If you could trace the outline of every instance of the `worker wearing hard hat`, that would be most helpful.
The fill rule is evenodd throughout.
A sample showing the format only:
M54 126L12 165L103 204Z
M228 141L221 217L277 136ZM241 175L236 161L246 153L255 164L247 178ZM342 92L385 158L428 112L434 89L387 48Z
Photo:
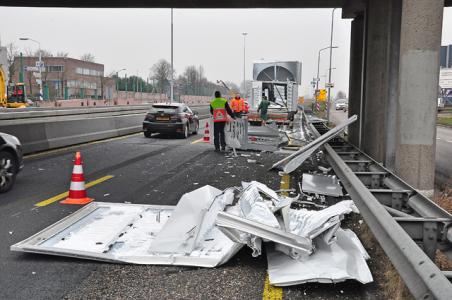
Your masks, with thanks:
M240 94L236 94L235 98L231 100L231 108L236 116L239 117L241 117L244 112L245 108L245 103L244 99L240 97Z

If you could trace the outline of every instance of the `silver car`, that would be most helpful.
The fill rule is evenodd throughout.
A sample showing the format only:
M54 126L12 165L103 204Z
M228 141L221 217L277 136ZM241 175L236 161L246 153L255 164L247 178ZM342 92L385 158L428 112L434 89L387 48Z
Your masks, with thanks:
M348 103L346 99L339 99L335 101L335 109L338 110L342 110L346 111L348 107Z

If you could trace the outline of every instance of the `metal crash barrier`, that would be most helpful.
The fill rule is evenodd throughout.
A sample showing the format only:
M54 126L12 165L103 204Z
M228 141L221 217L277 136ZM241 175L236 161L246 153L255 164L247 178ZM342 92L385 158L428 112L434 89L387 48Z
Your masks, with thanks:
M244 150L271 151L277 151L279 145L285 141L286 137L282 134L281 134L276 126L269 125L261 126L250 126L246 118L237 118L226 123L225 130L225 135L226 143L229 147ZM213 145L214 136L214 132L213 128L214 124L213 119L209 117L208 125L211 130L209 130L210 143Z
M17 137L21 141L24 154L42 151L83 143L140 132L142 131L142 123L150 105L141 105L139 106L129 106L85 108L46 109L26 109L18 111L11 111L0 113L0 132L11 134ZM202 118L208 113L208 106L201 106L197 107L193 106L192 109L197 110Z
M423 196L397 176L364 153L341 138L337 137L324 145L328 161L346 190L352 198L375 237L403 279L413 296L417 299L449 299L452 294L452 285L446 277L447 273L442 271L435 265L434 261L437 250L441 250L447 257L452 257L452 216L429 199ZM308 123L317 138L330 131L324 122Z

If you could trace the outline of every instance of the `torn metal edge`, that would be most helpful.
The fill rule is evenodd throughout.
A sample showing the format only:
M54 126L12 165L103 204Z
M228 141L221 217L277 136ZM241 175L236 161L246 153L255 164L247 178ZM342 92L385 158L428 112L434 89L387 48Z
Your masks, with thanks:
M312 241L310 239L292 234L281 230L240 217L224 212L220 212L217 216L216 225L229 237L237 237L237 234L232 231L238 230L281 244L288 246L302 252L302 254L309 255L312 253L313 249Z

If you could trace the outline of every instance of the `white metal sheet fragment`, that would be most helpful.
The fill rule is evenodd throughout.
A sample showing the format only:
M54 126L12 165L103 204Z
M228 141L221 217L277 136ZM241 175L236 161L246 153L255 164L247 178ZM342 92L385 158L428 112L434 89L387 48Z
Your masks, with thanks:
M248 185L244 190L239 200L239 204L241 209L242 214L246 219L258 222L275 228L279 228L280 226L275 216L269 206L273 206L273 201L266 201L260 196L259 191L260 190L255 182ZM275 192L276 198L277 196Z
M353 212L359 212L352 200L344 200L326 208L318 211L303 209L298 210L294 209L287 209L283 210L283 215L285 227L290 233L313 239L331 228L338 229L337 225L343 217L343 215ZM335 233L332 233L327 236L333 237Z
M323 195L327 195L336 197L343 196L342 188L336 176L311 174L304 173L302 179L302 190L303 192L319 194Z
M94 213L69 227L53 238L48 240L41 245L45 247L51 247L65 249L69 249L75 251L79 250L98 253L102 253L108 250L111 244L124 232L128 229L129 225L133 223L145 209L139 206L113 206L100 208Z
M225 234L235 240L240 240L241 233L245 233L278 243L285 245L294 249L294 252L298 253L299 256L305 256L311 254L313 249L312 242L309 238L298 236L280 229L269 226L228 213L224 212L220 212L217 216L216 224Z
M274 250L272 245L267 245L267 255L269 280L272 285L279 286L287 286L300 284L310 282L333 283L353 279L365 284L373 281L372 275L367 265L361 249L351 237L352 233L339 229L337 232L337 242L329 245L319 241L316 252L303 261L295 260L283 253Z
M182 196L171 217L162 229L157 235L149 249L150 253L190 253L194 248L197 237L204 215L211 205L216 196L221 195L221 190L215 188L207 185L186 194Z
M227 261L244 246L240 243L235 243L214 226L217 212L232 202L233 195L226 192L217 197L208 193L203 195L210 198L207 206L199 206L204 212L195 211L195 214L204 216L197 225L197 239L193 238L193 251L185 254L185 245L177 249L183 250L172 253L149 253L153 242L168 220L174 219L173 211L175 206L128 204L93 202L27 239L11 246L11 251L16 251L74 257L86 259L125 263L144 264L177 265L207 267L214 267ZM174 245L178 246L186 240L174 240ZM217 189L204 187L204 191L209 190L215 194ZM183 228L183 232L188 232L183 223L178 223L179 227ZM88 244L84 244L83 237L87 238ZM191 198L193 202L201 199ZM97 245L95 241L103 241ZM91 243L94 247L88 247ZM110 245L105 249L106 244Z

